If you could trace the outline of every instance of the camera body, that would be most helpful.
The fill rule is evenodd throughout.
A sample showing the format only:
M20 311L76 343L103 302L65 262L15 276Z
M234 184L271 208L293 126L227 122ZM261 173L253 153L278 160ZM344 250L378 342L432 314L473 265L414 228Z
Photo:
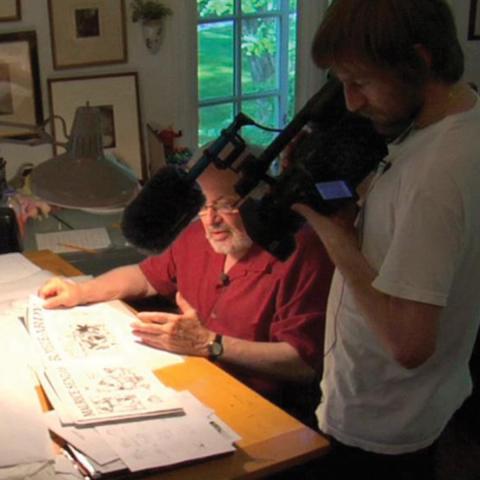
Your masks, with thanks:
M252 239L279 259L287 259L294 247L293 236L303 223L303 219L289 208L295 203L307 204L321 214L330 215L347 205L357 200L356 188L367 175L374 170L387 153L385 141L374 129L370 121L348 112L344 109L342 114L338 115L327 124L311 121L296 140L285 161L284 171L277 177L266 180L269 185L265 193L243 202L240 210L247 232Z

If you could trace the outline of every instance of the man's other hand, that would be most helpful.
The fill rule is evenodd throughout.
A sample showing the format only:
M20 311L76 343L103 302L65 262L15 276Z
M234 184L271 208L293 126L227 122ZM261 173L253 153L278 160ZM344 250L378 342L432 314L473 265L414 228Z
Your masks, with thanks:
M81 293L79 285L68 279L58 277L54 277L46 282L38 291L38 295L45 300L43 306L46 308L71 307L75 306L81 303Z
M206 357L209 355L208 346L209 342L213 340L215 334L204 327L198 316L196 311L184 298L178 291L176 301L181 313L176 314L161 312L141 312L137 314L137 320L131 324L134 334L145 344L161 349L180 354L202 356Z

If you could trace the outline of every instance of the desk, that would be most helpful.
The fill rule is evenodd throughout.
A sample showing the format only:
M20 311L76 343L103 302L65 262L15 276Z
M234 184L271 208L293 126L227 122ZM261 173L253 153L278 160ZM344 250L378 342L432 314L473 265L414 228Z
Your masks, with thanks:
M64 259L77 267L82 273L96 276L118 266L137 263L146 257L127 243L120 228L123 212L104 214L96 214L74 209L61 208L53 214L43 219L29 219L26 224L23 242L24 252L37 251L36 234L63 231L69 231L69 225L72 229L105 228L112 244L106 249L97 250L95 254L82 252L72 252L59 254Z
M163 480L193 480L257 479L300 464L325 454L328 449L328 440L305 426L239 382L206 359L193 357L188 357L184 363L167 367L156 371L156 375L167 385L178 390L188 389L201 401L210 407L242 437L234 454L186 466L179 467L172 470L149 475L143 478ZM40 267L61 275L73 275L81 273L56 255L46 251L25 253L25 256Z

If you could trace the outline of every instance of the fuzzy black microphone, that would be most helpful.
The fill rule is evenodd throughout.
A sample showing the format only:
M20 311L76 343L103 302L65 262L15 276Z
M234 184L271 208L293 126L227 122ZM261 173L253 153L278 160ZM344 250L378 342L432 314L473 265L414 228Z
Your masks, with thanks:
M123 215L121 228L126 239L140 250L150 253L158 253L168 247L197 214L204 202L204 197L198 185L185 171L173 166L167 166L160 169L145 185L139 194L126 208Z

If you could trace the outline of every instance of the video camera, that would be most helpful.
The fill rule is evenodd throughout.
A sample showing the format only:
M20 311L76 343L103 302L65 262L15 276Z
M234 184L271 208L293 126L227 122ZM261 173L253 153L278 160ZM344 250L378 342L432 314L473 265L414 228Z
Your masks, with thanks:
M340 82L332 77L325 85L306 105L258 157L248 151L248 147L238 131L246 125L256 125L252 119L240 112L229 127L222 131L220 137L208 147L190 171L198 176L208 164L213 162L217 168L229 168L238 173L240 178L234 188L242 199L240 203L240 211L247 233L255 242L281 260L287 259L295 247L294 235L303 223L303 219L290 208L293 203L305 203L320 213L328 215L357 199L356 187L377 165L387 153L384 138L376 133L370 121L347 111ZM282 173L277 176L270 173L272 163L289 146L289 150Z
M241 127L258 124L241 112L215 141L202 151L200 157L192 162L188 171L168 166L155 174L135 200L127 207L122 224L124 234L130 242L144 249L159 251L169 245L197 214L205 201L196 180L212 162L218 169L232 169L240 177L234 188L240 197L239 208L246 231L252 240L281 260L285 260L295 249L294 236L305 220L290 208L293 203L305 203L324 215L330 215L343 206L356 200L356 187L371 172L387 153L385 141L374 129L370 121L346 111L341 83L332 76L317 94L313 96L291 121L260 154L254 154L240 134ZM283 152L286 157L283 171L277 175L271 173L273 163Z

